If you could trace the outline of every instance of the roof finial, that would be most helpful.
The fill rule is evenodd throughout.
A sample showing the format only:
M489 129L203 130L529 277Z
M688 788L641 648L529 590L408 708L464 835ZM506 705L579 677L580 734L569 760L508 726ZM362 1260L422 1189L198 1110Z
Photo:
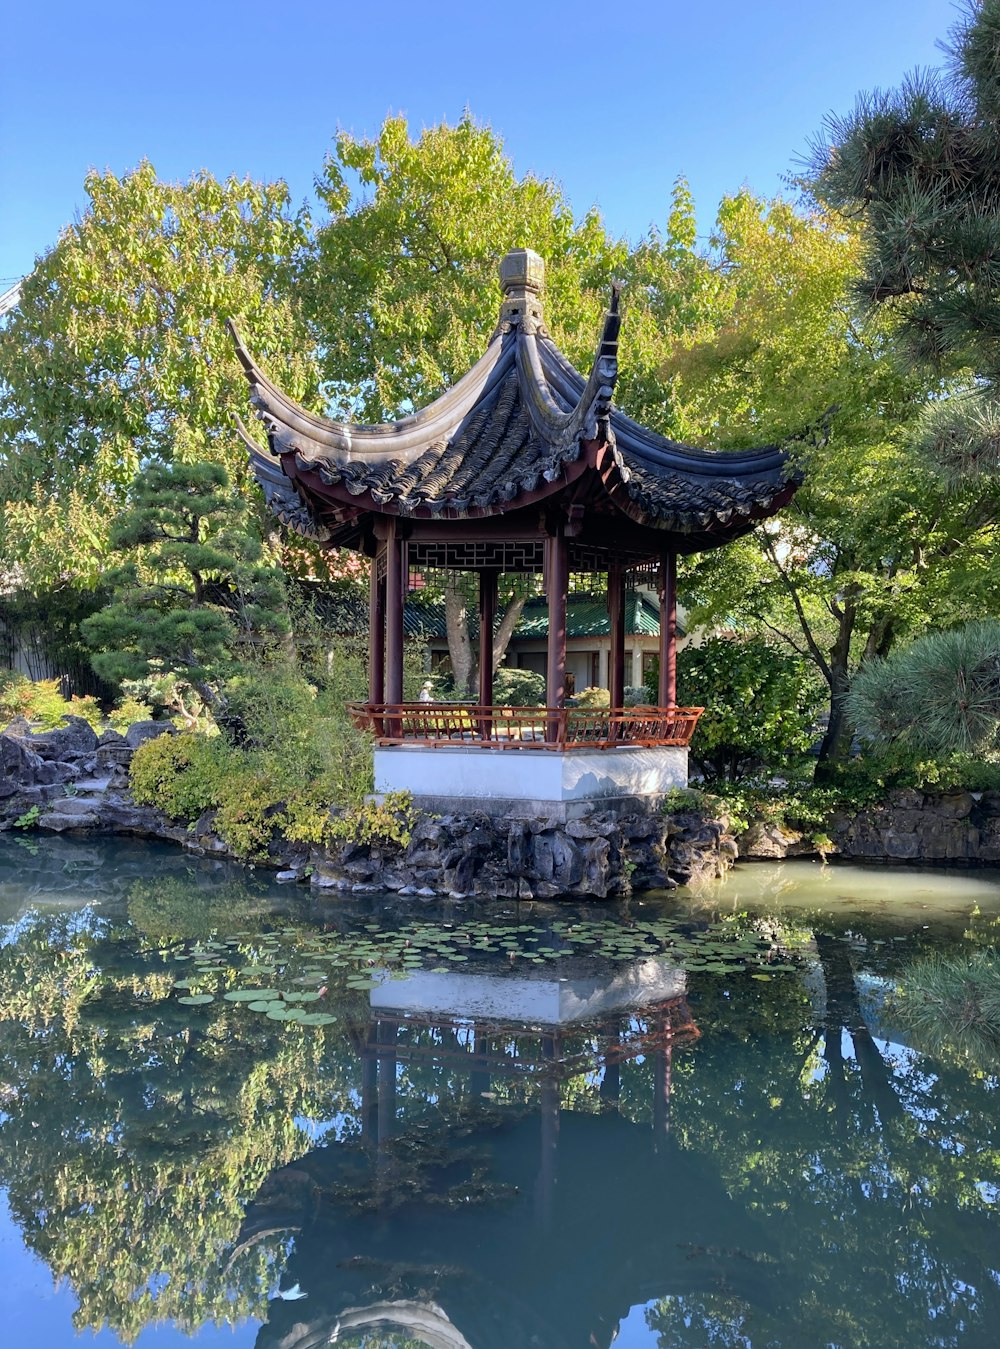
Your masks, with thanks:
M500 264L500 282L505 296L501 314L501 321L524 325L525 318L529 321L527 327L532 328L542 322L541 293L544 287L545 265L543 258L531 249L522 247L512 250L505 255Z

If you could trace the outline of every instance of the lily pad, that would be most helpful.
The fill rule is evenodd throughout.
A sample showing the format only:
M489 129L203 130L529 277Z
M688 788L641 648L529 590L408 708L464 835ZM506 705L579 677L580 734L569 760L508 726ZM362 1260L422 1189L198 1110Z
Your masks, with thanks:
M195 994L187 996L182 996L177 1001L186 1005L201 1005L211 1003L215 1001L214 995L210 994Z

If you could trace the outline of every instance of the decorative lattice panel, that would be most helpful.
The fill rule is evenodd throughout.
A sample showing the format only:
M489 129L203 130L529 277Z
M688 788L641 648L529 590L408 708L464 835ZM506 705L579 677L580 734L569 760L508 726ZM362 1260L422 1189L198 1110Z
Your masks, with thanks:
M497 541L440 543L412 542L408 545L408 562L410 567L427 570L440 569L468 571L491 568L504 572L538 572L543 567L543 544L540 540L503 542Z

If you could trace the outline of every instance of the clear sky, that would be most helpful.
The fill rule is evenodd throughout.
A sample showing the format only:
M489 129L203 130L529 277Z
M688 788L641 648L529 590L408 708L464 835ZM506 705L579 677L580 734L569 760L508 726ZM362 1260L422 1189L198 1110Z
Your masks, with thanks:
M829 110L847 110L859 89L896 84L905 71L942 60L935 46L958 17L950 0L578 0L512 2L285 0L127 0L22 0L6 7L0 129L0 282L24 274L83 205L82 177L90 166L122 173L146 156L164 178L184 178L197 169L288 180L296 202L305 199L337 127L374 134L388 111L406 113L413 129L458 117L466 106L501 134L517 169L560 180L578 213L596 202L612 232L634 238L665 217L671 182L679 172L689 177L706 230L720 196L744 183L765 194L775 193Z

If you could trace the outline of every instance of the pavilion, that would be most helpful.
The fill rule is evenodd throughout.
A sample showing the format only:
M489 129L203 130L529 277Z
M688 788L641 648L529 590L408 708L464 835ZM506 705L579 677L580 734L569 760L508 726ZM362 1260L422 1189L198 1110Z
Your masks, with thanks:
M500 810L517 801L562 802L655 795L687 781L687 745L701 709L678 708L676 699L677 557L722 546L746 533L789 501L798 483L780 447L726 453L687 447L641 427L613 405L620 324L618 286L614 287L589 378L577 373L548 336L542 315L543 261L530 249L516 249L501 261L503 297L498 326L483 356L459 382L430 405L392 424L353 426L308 413L268 380L233 329L234 341L270 445L266 452L242 431L269 509L291 529L328 547L348 547L371 557L369 701L351 710L376 735L376 788L409 790L426 803L488 798ZM412 574L446 568L479 574L479 701L465 705L403 702L404 602ZM497 617L498 578L502 572L540 573L548 601L545 709L493 707L492 639ZM607 574L610 709L566 707L566 613L570 574ZM625 589L643 583L656 585L660 612L658 707L625 708Z

